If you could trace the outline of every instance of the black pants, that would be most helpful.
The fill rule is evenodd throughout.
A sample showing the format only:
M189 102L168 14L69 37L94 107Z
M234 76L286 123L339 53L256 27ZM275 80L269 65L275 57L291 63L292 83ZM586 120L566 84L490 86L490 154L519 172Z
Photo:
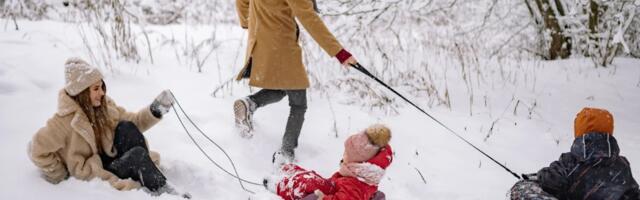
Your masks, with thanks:
M257 104L257 108L265 106L269 104L277 102L281 100L286 96L288 96L290 109L289 115L284 135L282 141L282 150L293 151L298 145L298 140L303 123L307 107L306 90L277 90L263 89L258 92L248 97Z
M123 179L131 178L150 190L155 191L166 184L166 178L151 160L146 144L145 139L135 124L129 121L120 121L116 127L113 147L118 154L114 157L110 157L104 154L101 154L104 169L113 173L120 178Z

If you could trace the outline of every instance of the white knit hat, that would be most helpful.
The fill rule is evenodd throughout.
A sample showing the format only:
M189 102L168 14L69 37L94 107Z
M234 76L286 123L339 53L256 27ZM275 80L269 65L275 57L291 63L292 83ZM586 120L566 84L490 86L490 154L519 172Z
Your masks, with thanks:
M88 88L93 84L103 79L103 77L101 73L98 69L91 66L85 61L79 58L73 57L68 59L65 63L65 85L64 90L71 96L76 96L84 90Z

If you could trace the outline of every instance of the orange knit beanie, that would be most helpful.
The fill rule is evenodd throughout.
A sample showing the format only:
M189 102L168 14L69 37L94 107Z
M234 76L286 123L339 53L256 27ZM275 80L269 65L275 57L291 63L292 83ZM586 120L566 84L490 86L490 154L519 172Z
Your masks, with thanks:
M597 108L593 108L585 107L578 113L574 121L574 134L575 138L581 137L585 134L595 132L599 133L603 133L613 135L613 116L606 110Z

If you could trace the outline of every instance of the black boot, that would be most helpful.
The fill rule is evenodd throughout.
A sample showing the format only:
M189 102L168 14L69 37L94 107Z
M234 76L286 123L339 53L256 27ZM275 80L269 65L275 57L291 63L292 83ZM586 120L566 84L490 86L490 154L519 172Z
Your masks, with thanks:
M155 191L167 184L166 183L166 178L151 160L146 149L139 147L135 147L124 153L123 156L113 161L108 167L109 171L113 172L117 176L123 179L130 178L141 183L141 185L147 188L151 191Z

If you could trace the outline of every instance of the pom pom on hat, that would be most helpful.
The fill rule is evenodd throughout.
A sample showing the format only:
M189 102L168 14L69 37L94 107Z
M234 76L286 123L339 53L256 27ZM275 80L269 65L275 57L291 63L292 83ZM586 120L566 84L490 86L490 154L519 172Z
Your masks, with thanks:
M370 126L365 130L365 131L371 143L379 147L385 147L389 142L391 138L391 132L389 128L381 124L375 124Z

